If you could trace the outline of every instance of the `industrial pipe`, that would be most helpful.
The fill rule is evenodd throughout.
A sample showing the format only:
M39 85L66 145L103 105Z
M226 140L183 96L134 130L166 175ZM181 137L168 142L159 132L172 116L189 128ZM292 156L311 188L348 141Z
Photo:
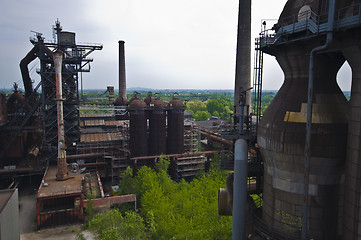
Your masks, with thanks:
M248 154L247 149L248 149L246 141L242 139L238 139L235 144L234 165L234 175L233 206L233 212L232 235L232 240L246 240L246 220L247 198L247 188Z
M32 83L29 73L28 67L27 67L29 63L36 59L37 55L36 54L38 51L38 46L34 46L30 52L22 59L19 66L20 66L21 73L25 90L25 97L27 98L32 94L33 90Z
M63 52L59 49L53 54L54 66L55 70L56 88L57 113L58 135L58 150L57 169L56 180L66 180L68 177L67 165L66 160L66 147L65 142L64 119L63 113L62 82L62 66Z
M309 183L310 162L311 154L311 136L312 114L313 90L314 61L314 57L317 52L327 49L333 40L333 28L334 22L335 4L335 0L329 0L328 21L326 43L313 49L310 54L309 71L308 91L307 108L306 136L305 151L304 176L304 200L303 207L302 230L302 240L306 240L307 236L307 230L308 208Z
M200 134L215 141L220 143L224 145L231 146L233 146L233 143L223 138L213 134L200 130Z

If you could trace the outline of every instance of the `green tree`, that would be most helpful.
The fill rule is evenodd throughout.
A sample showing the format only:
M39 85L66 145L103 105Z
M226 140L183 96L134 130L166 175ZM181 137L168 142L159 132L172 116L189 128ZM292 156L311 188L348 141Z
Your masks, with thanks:
M206 120L211 117L211 114L207 111L197 111L197 112L193 114L193 118L197 121L202 121Z
M135 184L133 178L133 171L131 167L129 165L122 175L122 179L119 184L119 186L120 194L124 194L122 195L128 194L132 194L136 193Z
M199 100L194 100L196 101L191 101L187 102L186 106L186 110L193 114L194 114L199 111L207 111L206 105L201 101Z
M89 229L96 234L96 239L103 240L103 239L110 240L131 240L146 239L145 232L145 228L143 220L140 216L133 212L126 212L123 218L122 214L118 210L114 209L109 211L95 215L93 219L90 222Z

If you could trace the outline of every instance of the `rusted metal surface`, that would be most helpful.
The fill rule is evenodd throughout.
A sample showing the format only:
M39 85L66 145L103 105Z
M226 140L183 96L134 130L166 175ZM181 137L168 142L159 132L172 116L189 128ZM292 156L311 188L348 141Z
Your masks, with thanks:
M106 118L110 118L114 115L111 113L104 113L102 114L80 114L80 118L103 118L101 119Z
M225 145L229 146L233 146L233 143L221 137L214 134L209 133L204 131L200 131L200 134L208 138L218 142Z
M82 158L80 159L86 158L90 158L104 156L104 153L90 153L86 154L81 154L71 155L67 155L67 159L77 159Z
M105 126L120 126L124 125L124 122L123 122L119 120L116 120L112 121L105 121Z
M54 167L50 167L45 171L44 176L36 196L36 202L37 224L38 228L47 227L51 227L64 224L77 223L83 220L83 214L81 206L82 202L82 176L78 171L77 173L69 172L69 179L62 181L57 181L56 178L57 169Z
M177 157L186 156L203 155L212 155L216 153L218 153L221 151L203 151L201 152L194 152L179 154L165 154L161 156L166 157ZM157 155L153 156L147 156L133 157L129 159L131 160L139 160L150 159L159 158L160 156L161 155Z
M10 96L8 99L6 107L7 108L7 112L8 114L12 114L15 113L24 108L25 104L26 106L25 98L22 94L18 92L16 83L15 85L14 83L14 91Z
M88 196L90 195L96 198L100 198L99 197L103 198L104 196L104 194L101 181L100 182L100 177L97 170L94 172L87 173L84 175L83 188L83 192Z
M45 212L40 212L37 216L37 224L38 229L43 228L51 227L55 227L61 225L66 225L80 223L83 221L83 214L82 210L78 209L63 209L61 210Z
M92 200L93 206L95 207L99 207L110 206L116 204L124 203L129 202L135 202L136 200L136 194L128 194L130 195L112 196L114 197L97 198ZM83 207L86 208L88 200L84 200L83 203Z
M181 100L174 98L168 104L168 130L167 149L167 153L170 154L180 153L184 153L184 106Z
M49 167L45 173L43 180L40 186L37 194L35 199L55 198L60 196L79 195L81 194L82 186L82 176L79 171L75 173L69 171L69 179L65 181L56 181L56 175L57 169L53 167Z
M148 154L148 150L147 127L147 120L145 110L146 106L145 102L137 97L130 104L128 109L130 114L130 126L129 130L130 134L130 146L131 156L144 156Z
M106 133L93 133L81 134L80 137L80 142L84 143L101 142L114 141L118 141L122 139L120 133L113 132L110 132Z
M310 41L301 46L297 44L290 44L274 49L274 53L285 74L285 79L284 83L262 117L258 130L258 144L265 163L263 198L263 220L277 231L284 231L289 234L298 233L303 215L302 207L304 203L304 171L306 128L305 113L302 105L307 102L308 65L309 57L306 53L311 51L314 47L319 45L318 41ZM311 200L309 204L310 214L308 218L309 226L309 238L335 239L339 231L338 227L341 223L342 215L340 211L341 199L339 199L343 186L342 177L346 153L347 131L347 101L336 82L336 75L345 58L339 53L328 53L315 56L314 96L312 118L317 120L317 116L322 116L317 123L312 123L312 138L310 148L310 175L309 195ZM285 118L288 112L297 114L298 118ZM291 217L285 219L286 215Z
M154 99L150 102L149 127L149 155L158 155L163 153L164 155L166 152L166 105L162 100L158 99Z
M105 121L103 120L85 120L84 123L84 127L100 126L104 126L105 125Z
M154 102L154 97L152 96L152 92L148 92L148 94L146 98L144 99L144 103L145 102L148 107L153 100Z
M66 159L66 145L65 141L64 120L63 100L62 73L62 65L63 53L59 48L53 55L54 65L55 71L56 91L57 113L57 117L58 139L58 150L57 165L57 169L56 180L62 180L67 179L68 175Z

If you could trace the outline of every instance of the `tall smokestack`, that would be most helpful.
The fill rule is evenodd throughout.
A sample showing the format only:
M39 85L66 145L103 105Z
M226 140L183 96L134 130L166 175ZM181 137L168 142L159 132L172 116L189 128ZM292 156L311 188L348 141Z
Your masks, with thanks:
M119 42L118 40L119 46L119 96L124 98L125 100L127 96L126 87L126 80L125 61L125 55L124 46L125 42L121 40Z
M236 116L239 116L239 109L240 93L241 89L243 90L247 90L246 98L244 104L250 106L251 102L251 94L249 90L248 90L251 86L251 68L250 64L251 58L250 56L251 52L251 0L239 0L239 12L238 21L237 44L236 68L234 100L235 112Z

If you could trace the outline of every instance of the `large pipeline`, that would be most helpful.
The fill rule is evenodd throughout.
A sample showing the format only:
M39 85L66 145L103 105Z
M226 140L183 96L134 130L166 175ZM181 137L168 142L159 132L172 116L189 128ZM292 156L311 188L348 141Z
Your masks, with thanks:
M62 66L63 52L59 49L53 54L54 66L55 70L56 88L57 113L58 135L58 152L57 169L56 180L66 180L68 177L67 165L66 160L66 147L65 142L64 119L63 113L62 82Z
M29 52L21 61L20 64L20 68L24 86L25 90L25 96L26 98L30 96L31 95L33 91L32 82L30 77L28 68L28 64L37 58L37 53L39 49L37 45L35 45Z
M200 130L200 134L215 141L227 146L233 146L233 143L223 138L213 134Z
M238 139L235 144L234 163L234 179L233 202L233 207L232 239L235 240L246 240L246 218L247 194L248 162L248 156L247 151L248 147L246 141L242 139Z

